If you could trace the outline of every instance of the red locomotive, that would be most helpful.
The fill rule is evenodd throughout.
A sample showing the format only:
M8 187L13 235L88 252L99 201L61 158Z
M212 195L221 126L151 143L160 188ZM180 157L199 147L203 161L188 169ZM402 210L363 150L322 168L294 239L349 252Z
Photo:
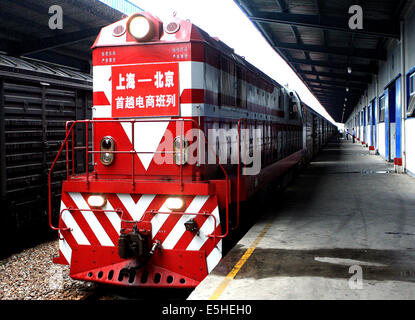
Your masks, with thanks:
M219 40L212 37L190 22L173 17L167 24L143 11L103 28L93 46L93 119L68 122L65 139L49 173L49 189L54 167L60 155L65 151L67 177L63 183L58 226L53 227L51 201L49 201L49 220L51 227L59 232L59 256L53 259L55 263L70 265L70 276L75 279L118 285L164 287L196 287L222 258L222 242L239 224L239 203L248 199L262 187L305 159L307 151L307 129L304 124L307 111L311 112L300 100L296 93L284 88L250 64ZM74 145L75 134L85 134L85 146ZM84 164L83 171L79 171L81 156Z

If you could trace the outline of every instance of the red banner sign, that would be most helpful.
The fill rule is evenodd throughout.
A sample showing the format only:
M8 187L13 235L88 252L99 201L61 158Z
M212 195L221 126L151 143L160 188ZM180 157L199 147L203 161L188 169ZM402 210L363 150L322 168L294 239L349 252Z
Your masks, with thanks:
M166 63L162 64L148 64L138 65L116 66L112 66L112 117L118 117L157 116L175 116L179 115L179 71L178 63Z

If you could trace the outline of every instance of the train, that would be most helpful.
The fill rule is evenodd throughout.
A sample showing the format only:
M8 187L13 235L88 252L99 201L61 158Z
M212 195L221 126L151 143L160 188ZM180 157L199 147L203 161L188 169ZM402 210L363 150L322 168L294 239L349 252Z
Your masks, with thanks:
M306 164L338 129L302 102L297 93L281 85L255 67L220 40L211 36L191 22L174 16L166 23L147 12L139 12L102 28L92 47L93 77L93 103L91 119L67 121L66 136L49 171L49 194L54 178L54 167L61 157L66 158L66 177L62 184L60 208L54 208L49 201L49 226L59 234L59 252L52 262L70 266L70 276L74 279L120 286L175 288L194 288L216 267L223 257L223 243L232 237L244 218L239 207L268 185L294 168ZM79 161L85 161L82 171ZM75 135L84 133L81 139Z
M92 79L90 75L69 67L27 58L19 58L1 53L0 59L0 201L3 212L0 219L0 240L6 244L0 247L0 257L7 256L13 252L42 241L56 237L56 233L49 230L48 223L48 185L47 180L49 168L65 136L65 121L91 117L91 110L87 106L92 105ZM55 169L53 204L60 205L60 184L66 173L65 163L58 163Z

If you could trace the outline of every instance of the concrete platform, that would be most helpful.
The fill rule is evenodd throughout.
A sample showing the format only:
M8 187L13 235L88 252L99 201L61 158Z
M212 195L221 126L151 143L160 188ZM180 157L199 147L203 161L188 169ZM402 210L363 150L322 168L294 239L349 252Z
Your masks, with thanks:
M282 199L275 203L228 254L212 272L192 293L188 299L265 299L415 299L415 178L402 174L394 173L393 166L377 156L369 155L369 150L356 143L341 140L329 143L303 173L296 177L284 192Z

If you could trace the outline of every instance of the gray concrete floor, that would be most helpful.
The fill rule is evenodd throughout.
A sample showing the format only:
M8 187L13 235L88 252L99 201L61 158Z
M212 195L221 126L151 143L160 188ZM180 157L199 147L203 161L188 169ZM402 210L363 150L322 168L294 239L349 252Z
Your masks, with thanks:
M303 173L297 176L284 192L282 198L276 201L213 271L190 295L189 299L209 299L219 286L225 289L214 297L220 299L384 299L415 299L415 179L405 174L395 174L392 166L378 156L370 155L368 149L343 139L327 145ZM224 279L269 223L270 227L251 255L233 279L224 284Z

